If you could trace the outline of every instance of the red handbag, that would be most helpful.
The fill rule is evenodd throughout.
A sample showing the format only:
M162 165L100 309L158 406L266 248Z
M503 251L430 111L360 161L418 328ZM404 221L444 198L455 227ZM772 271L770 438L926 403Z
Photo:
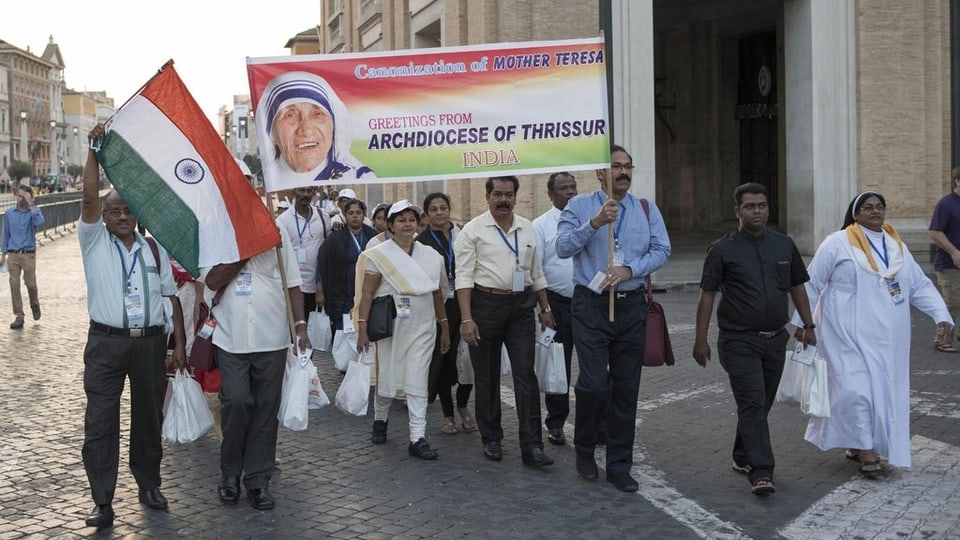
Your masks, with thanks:
M651 280L648 275L646 283L646 293L647 315L645 323L645 348L643 360L643 367L655 367L663 365L675 365L675 360L663 308L659 303L653 300ZM649 204L646 198L640 198L641 205L649 223Z
M195 370L199 370L210 371L216 369L215 347L212 342L212 337L203 338L199 333L208 318L213 318L212 312L212 308L218 304L226 287L222 287L215 295L212 301L212 305L208 309L205 302L201 302L197 319L196 333L190 353L190 362Z

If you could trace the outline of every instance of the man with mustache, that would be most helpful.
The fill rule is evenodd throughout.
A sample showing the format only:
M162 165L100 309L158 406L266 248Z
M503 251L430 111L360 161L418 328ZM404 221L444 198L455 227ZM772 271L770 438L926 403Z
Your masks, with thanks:
M475 414L482 439L484 456L493 461L502 460L502 440L500 390L501 349L505 344L511 364L523 464L536 467L551 465L554 461L543 452L538 382L534 372L535 320L533 307L539 302L541 324L552 328L555 324L546 295L546 282L537 250L535 231L531 222L513 212L519 180L514 176L488 178L485 187L489 210L469 222L460 233L454 247L456 266L456 291L461 313L461 335L469 346L475 377Z
M326 213L319 210L311 203L318 189L314 186L294 188L295 201L293 208L281 213L276 220L277 225L286 229L288 237L292 239L294 250L302 279L300 290L303 294L304 304L304 312L308 314L316 309L315 296L317 290L316 273L319 251L332 226Z
M637 491L639 485L630 475L633 459L637 401L645 341L645 322L647 310L645 291L652 273L666 264L671 248L664 221L656 205L629 193L634 166L630 155L621 146L611 145L611 169L595 171L602 189L571 198L560 217L556 247L559 258L573 258L575 286L571 303L574 341L579 361L579 376L575 385L576 409L574 440L577 472L583 479L594 480L599 476L594 457L598 427L606 416L606 479L621 491ZM613 264L609 265L609 227L614 231ZM609 295L615 295L614 321L609 320ZM612 176L612 198L606 194Z

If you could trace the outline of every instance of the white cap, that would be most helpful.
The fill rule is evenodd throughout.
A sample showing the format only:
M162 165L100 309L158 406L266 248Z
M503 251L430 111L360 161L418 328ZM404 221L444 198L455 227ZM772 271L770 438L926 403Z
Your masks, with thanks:
M389 218L406 210L411 209L415 211L419 216L423 214L422 207L411 203L407 199L403 199L395 203L391 206L387 216Z
M355 192L352 189L346 188L339 191L337 199L341 199L345 198L350 199L356 199L357 197Z
M249 178L255 177L245 162L237 158L235 158L236 163L244 175Z
M290 203L286 200L282 200L277 203L277 207L280 208L286 209L290 207Z

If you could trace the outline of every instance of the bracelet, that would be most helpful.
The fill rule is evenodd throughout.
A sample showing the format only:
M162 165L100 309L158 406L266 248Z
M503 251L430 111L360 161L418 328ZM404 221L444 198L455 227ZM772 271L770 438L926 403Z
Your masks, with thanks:
M304 320L298 320L294 322L294 326L307 325L307 322Z
M461 321L461 324L464 324L469 322L473 322L473 320L471 319L465 319Z
M438 321L436 322L441 323L448 322L448 319L446 318L442 318L444 319L438 319Z
M361 323L365 323L368 321L365 319L358 318L357 321L358 323L363 322Z
M550 307L548 306L545 308L541 309L541 312L544 313L551 313L552 311Z
M812 323L808 325L806 324L801 327L805 330L810 329L815 329L816 327L816 325Z

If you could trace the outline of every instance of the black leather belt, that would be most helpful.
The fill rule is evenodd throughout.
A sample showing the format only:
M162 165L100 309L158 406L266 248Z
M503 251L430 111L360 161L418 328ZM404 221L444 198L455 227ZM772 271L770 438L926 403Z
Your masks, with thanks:
M165 332L165 326L154 326L142 328L116 328L91 321L90 326L91 330L108 335L117 335L126 337L137 338L158 335Z
M786 330L782 328L778 329L766 331L746 330L739 331L720 330L724 332L737 333L741 333L749 335L755 335L761 338L768 339L775 337Z
M21 249L17 250L10 250L6 253L15 253L24 254L35 253L35 250L29 249Z
M636 289L625 291L616 291L614 292L616 300L631 298L638 296L643 296L646 294L645 287L642 286ZM598 294L587 287L580 285L575 286L581 289L590 295L599 298L608 298L610 292L609 288Z

